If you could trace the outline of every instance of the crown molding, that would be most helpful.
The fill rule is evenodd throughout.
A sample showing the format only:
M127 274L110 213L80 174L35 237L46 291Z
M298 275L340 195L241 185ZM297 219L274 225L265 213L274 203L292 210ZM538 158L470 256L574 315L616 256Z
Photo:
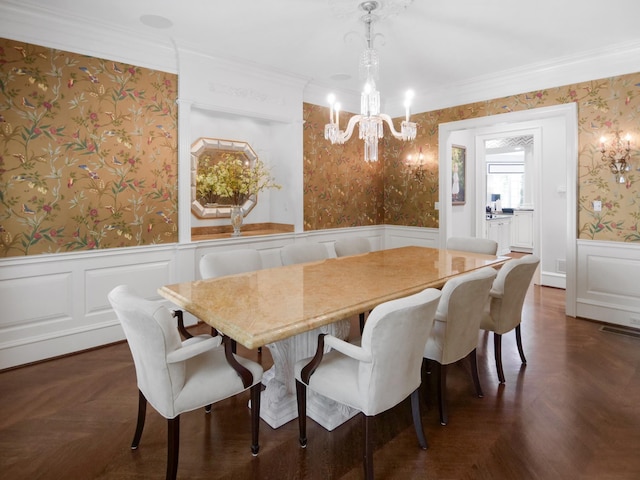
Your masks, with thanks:
M13 0L6 0L0 6L0 25L3 37L13 40L115 61L176 74L178 70L177 65L177 54L171 39L168 35L151 36L125 29L116 29L101 23L98 17L87 26L82 17L67 13L62 17L59 12L44 5L28 4L28 9L20 3Z
M640 72L640 41L637 41L584 52L578 55L561 57L549 62L526 65L520 68L497 72L491 75L477 77L430 92L417 92L414 111L430 111L505 97L518 94L627 74ZM396 115L403 115L401 110Z
M421 91L417 89L412 109L414 113L431 111L545 89L627 74L640 72L640 41L626 43L589 51L577 55L560 57L552 61L526 65L519 68L496 72L490 75L476 77L438 89L429 91ZM327 104L326 98L329 88L320 84L310 83L304 91L304 100L309 103L320 105ZM394 118L404 116L403 98L386 97L382 106L384 111ZM341 93L347 100L342 102L346 111L359 112L359 92L345 90Z

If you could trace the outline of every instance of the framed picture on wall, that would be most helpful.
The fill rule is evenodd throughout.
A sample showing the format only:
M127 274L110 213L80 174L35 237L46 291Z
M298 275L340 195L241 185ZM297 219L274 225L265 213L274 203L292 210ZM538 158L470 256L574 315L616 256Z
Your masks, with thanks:
M452 205L464 205L466 200L465 196L466 184L466 147L462 146L452 145Z

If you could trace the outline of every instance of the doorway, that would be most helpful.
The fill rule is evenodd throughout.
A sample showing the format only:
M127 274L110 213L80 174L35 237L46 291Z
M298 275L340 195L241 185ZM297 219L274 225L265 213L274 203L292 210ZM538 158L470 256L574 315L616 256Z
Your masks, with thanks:
M454 218L474 219L468 231L475 236L481 236L478 220L485 208L485 200L479 201L479 182L484 180L484 171L477 163L478 137L507 136L519 131L531 130L538 133L540 141L539 155L541 159L537 162L538 180L534 192L534 201L536 205L534 251L541 259L541 284L566 288L566 315L575 316L576 306L576 221L577 109L575 104L567 104L441 124L439 130L440 183L439 204L440 222L439 239L441 247L446 244L446 239L454 233ZM457 205L455 216L451 198L451 152L452 138L459 144L460 132L470 140L467 149L468 162L476 164L470 170L476 178L476 190L473 202L467 202L465 215L461 215Z

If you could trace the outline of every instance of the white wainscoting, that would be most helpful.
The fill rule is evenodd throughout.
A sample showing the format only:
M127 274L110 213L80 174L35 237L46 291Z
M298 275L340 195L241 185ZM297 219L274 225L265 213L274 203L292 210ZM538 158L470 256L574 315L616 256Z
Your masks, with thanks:
M576 297L577 316L589 319L636 328L640 328L640 245L620 242L600 242L579 240L577 247L577 293Z
M205 253L242 248L256 248L261 252L265 268L280 266L280 248L288 243L311 241L325 243L331 257L336 255L332 243L339 238L356 235L368 237L374 250L409 245L437 246L438 233L437 229L426 229L407 227L378 226L317 231L277 235L155 246L4 259L0 261L0 302L3 314L0 318L0 370L123 340L124 336L118 321L107 300L108 291L120 284L132 284L145 298L163 301L156 291L161 285L199 279L198 262ZM192 317L186 318L188 324L197 321Z

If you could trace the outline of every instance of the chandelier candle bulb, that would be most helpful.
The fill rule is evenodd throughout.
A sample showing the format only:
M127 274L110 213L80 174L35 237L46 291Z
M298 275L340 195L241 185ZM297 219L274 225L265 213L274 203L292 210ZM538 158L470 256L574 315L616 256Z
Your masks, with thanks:
M333 112L335 100L335 96L332 94L331 93L328 97L328 102L330 106L330 123L333 123Z

